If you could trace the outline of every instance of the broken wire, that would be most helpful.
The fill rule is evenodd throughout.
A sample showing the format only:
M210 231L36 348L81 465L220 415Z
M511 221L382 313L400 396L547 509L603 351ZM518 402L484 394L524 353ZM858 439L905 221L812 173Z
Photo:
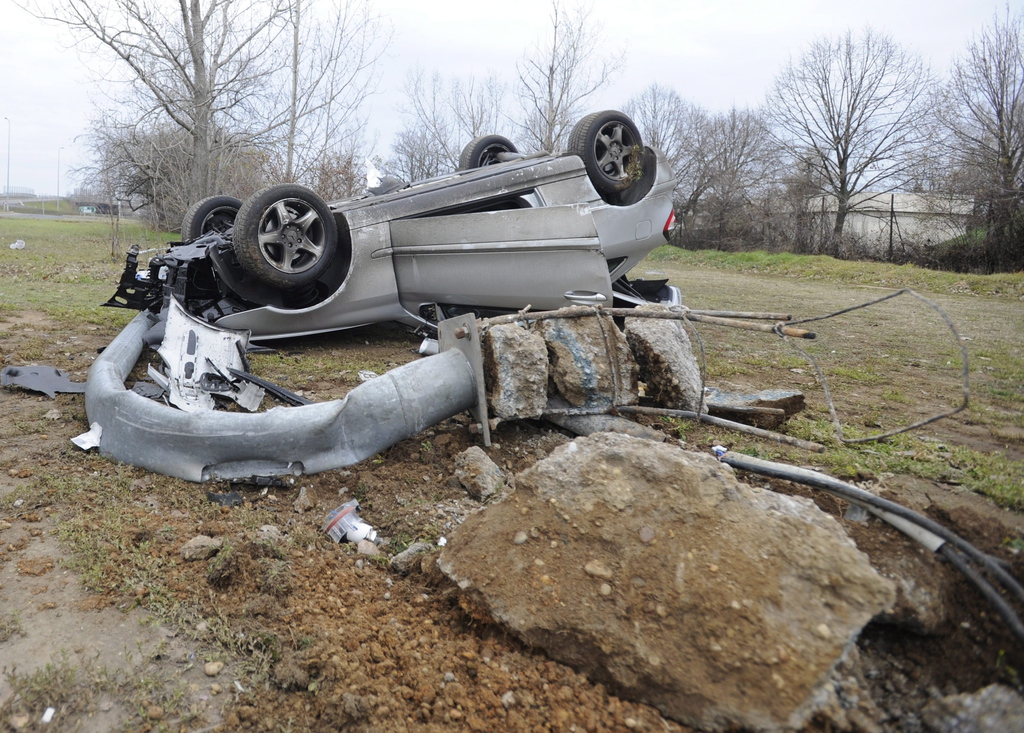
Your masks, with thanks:
M910 289L905 288L887 295L861 304L848 307L832 313L790 321L788 325L824 320L878 304L905 294L911 295L937 312L952 333L961 351L963 400L959 406L948 411L931 416L906 426L863 438L846 438L836 410L829 386L821 368L813 357L781 331L777 324L775 332L812 365L823 388L830 416L840 442L847 444L857 444L881 440L922 427L960 412L967 408L969 401L969 367L966 347L951 318L938 305Z
M706 356L703 341L693 323L697 321L773 332L795 349L814 369L824 392L830 416L839 441L845 444L856 444L881 440L922 427L960 412L967 408L969 401L969 370L967 350L951 318L938 305L910 289L905 288L876 299L823 315L787 321L763 327L739 321L732 324L725 323L730 319L704 315L707 311L693 311L685 306L671 306L667 312L647 311L599 306L567 308L554 311L527 312L530 306L514 314L487 319L485 327L505 323L516 323L526 328L537 321L555 318L570 318L597 315L609 350L607 336L601 316L653 318L684 321L687 329L696 338L700 354L700 368L702 404L705 387L706 369ZM796 344L793 338L814 338L815 334L792 328L798 324L824 320L878 304L903 295L910 295L936 311L954 336L961 352L963 400L958 407L923 419L906 426L863 438L848 438L844 435L828 382L819 364L808 352ZM777 314L728 312L730 316L767 317ZM615 399L618 403L619 376L613 363L612 369L615 382Z

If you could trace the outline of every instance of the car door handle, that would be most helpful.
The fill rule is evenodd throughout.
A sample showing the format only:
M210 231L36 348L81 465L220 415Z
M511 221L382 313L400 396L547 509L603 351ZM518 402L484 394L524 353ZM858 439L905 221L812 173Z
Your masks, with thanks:
M601 303L605 302L608 298L603 294L592 291L572 290L564 293L562 297L574 303L583 305Z

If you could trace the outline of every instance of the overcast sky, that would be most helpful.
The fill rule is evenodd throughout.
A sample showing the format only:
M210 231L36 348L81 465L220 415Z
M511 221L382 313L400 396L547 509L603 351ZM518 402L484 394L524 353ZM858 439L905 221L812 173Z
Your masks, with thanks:
M907 48L920 54L941 73L972 35L1006 7L1018 13L1024 0L861 0L854 2L807 0L737 0L725 3L685 0L633 0L628 10L620 0L593 0L593 17L602 24L608 52L626 51L626 67L592 100L591 109L616 108L653 82L676 89L685 98L713 109L759 104L780 67L817 37L862 29L866 24L888 33ZM72 170L89 162L80 138L93 114L91 98L98 95L93 75L82 64L91 60L66 46L69 40L60 28L39 22L16 7L12 0L0 0L0 162L0 187L6 184L8 118L10 122L10 185L48 194L57 192L59 152L61 192L68 193L76 183ZM371 100L370 125L376 136L376 153L387 157L391 136L402 126L397 108L402 102L401 89L407 70L417 64L445 75L485 74L493 68L512 82L516 59L548 28L550 0L519 0L488 8L479 0L375 0L379 12L390 19L396 35L384 64L379 93Z

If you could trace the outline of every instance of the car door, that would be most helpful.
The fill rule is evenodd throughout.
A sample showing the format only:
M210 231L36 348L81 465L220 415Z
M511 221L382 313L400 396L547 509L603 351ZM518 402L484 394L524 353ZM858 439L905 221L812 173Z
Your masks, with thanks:
M415 314L422 305L434 303L480 309L520 309L530 304L534 310L551 309L577 303L611 303L611 281L588 203L455 214L391 221L392 254L402 305Z

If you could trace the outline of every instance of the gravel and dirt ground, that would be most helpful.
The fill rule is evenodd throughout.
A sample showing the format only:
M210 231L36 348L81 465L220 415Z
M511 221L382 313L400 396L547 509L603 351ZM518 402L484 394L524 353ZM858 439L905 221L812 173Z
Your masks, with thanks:
M453 418L353 467L298 479L284 487L195 485L114 463L74 447L69 439L87 429L82 395L45 396L7 387L0 392L0 726L18 730L431 730L686 731L653 708L630 702L519 643L469 607L429 560L404 577L389 568L386 558L417 540L435 543L478 506L454 478L454 457L478 441L467 429L469 416ZM798 465L816 466L925 513L1012 565L1016 577L1024 577L1024 519L972 490L982 456L993 456L994 484L1024 490L1019 465L1024 449L1020 389L1024 312L1018 301L944 293L933 297L953 316L972 354L972 408L906 437L845 449L830 437L826 401L810 364L772 336L702 326L710 384L731 389L803 389L809 407L782 430L829 445L826 455L815 455L704 425L661 420L645 421L701 452L718 443ZM915 565L945 594L945 617L926 633L874 622L857 643L876 714L851 724L862 730L922 730L920 708L934 696L971 691L997 681L1019 688L1024 652L973 588L894 530L873 520L865 524L843 520L844 527L879 568ZM826 373L844 428L867 435L954 407L960 400L958 348L930 309L902 300L814 325L820 339L805 344ZM317 401L337 398L357 384L360 370L382 371L416 358L417 343L398 329L377 327L274 344L277 352L253 357L254 372ZM669 270L691 307L824 313L889 292L819 281ZM63 323L40 311L0 311L3 365L52 364L82 382L93 357L118 331L117 325ZM500 424L488 453L506 472L523 470L572 437L547 423L529 421ZM325 513L352 497L361 500L363 517L385 538L379 558L358 554L351 544L333 544L319 529ZM812 497L826 511L842 517L843 503L789 483L748 476L753 484ZM222 540L221 551L210 560L184 561L179 548L200 533ZM238 490L244 503L222 508L206 496ZM313 506L301 513L292 506L304 486ZM834 721L818 719L808 730L834 730ZM50 706L53 723L41 722Z

